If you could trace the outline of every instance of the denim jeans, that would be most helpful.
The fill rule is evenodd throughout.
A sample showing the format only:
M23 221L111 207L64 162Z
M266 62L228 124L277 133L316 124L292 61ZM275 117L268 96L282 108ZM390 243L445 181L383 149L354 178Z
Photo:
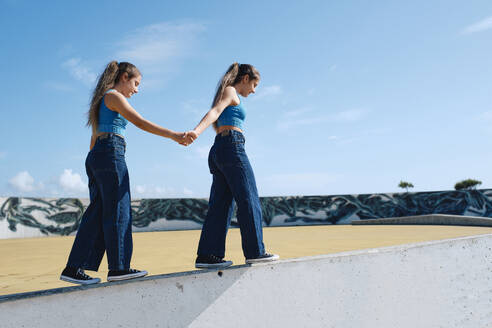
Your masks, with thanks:
M109 270L120 270L129 268L133 249L132 240L132 221L128 172L125 160L125 153L126 145L124 139L113 134L109 134L98 138L93 148L88 154L85 164L89 182L90 203L83 215L68 261L67 266L71 267L97 271L106 250Z
M237 205L237 217L241 234L243 254L247 258L255 258L265 253L262 231L262 212L253 171L244 148L245 138L240 132L232 130L225 136L218 134L210 151L208 160L210 171L213 176L213 181L210 194L208 211L202 229L197 255L213 255L224 258L226 236L233 211L233 199Z

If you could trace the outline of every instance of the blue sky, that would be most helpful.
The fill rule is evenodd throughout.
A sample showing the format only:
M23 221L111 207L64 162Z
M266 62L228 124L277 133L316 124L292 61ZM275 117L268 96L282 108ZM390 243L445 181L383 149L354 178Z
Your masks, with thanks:
M144 73L140 92L129 101L144 117L171 129L184 131L193 128L209 108L218 81L231 62L251 63L257 67L263 77L255 95L243 99L247 114L245 129L246 148L254 169L260 195L321 195L355 193L399 192L398 184L401 179L414 183L416 191L452 189L457 181L468 178L482 180L482 188L492 188L492 1L435 1L217 1L48 1L0 0L0 66L2 71L0 106L0 196L88 197L84 164L91 133L85 126L85 116L96 77L110 60L131 61ZM210 127L194 144L187 148L129 126L127 130L127 157L133 198L208 197L211 180L206 158L215 135Z

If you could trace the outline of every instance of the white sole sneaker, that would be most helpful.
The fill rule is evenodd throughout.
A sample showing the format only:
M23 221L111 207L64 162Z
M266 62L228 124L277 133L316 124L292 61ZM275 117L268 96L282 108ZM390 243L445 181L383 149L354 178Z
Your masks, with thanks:
M127 274L115 276L108 276L107 279L108 282L115 281L119 281L126 280L143 277L147 275L148 273L147 271L143 270L136 273Z
M195 268L204 269L209 269L224 268L232 265L234 263L231 261L224 261L226 262L210 264L206 263L197 263L195 264Z
M67 276L61 275L60 278L60 280L71 283L83 285L95 284L100 282L101 281L100 278L93 278L89 280L80 280L71 278Z
M265 257L256 258L252 259L246 259L245 262L247 264L252 264L259 263L270 262L275 261L279 259L279 256L275 254L271 254L271 256Z

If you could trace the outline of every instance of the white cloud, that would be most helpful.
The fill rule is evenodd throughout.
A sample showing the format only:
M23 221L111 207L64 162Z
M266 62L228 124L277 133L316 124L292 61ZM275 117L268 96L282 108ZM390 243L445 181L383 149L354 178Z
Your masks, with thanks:
M312 112L312 109L306 108L301 108L299 109L293 110L285 112L284 115L286 117L290 117L288 118L294 117L298 117L307 113Z
M53 90L65 92L72 91L76 90L75 89L75 88L66 84L58 82L52 81L48 81L43 85L48 88Z
M332 117L328 116L320 116L316 117L309 117L301 119L281 119L277 124L277 128L280 130L287 130L295 127L307 125L312 125L330 121Z
M112 44L115 48L119 49L113 56L119 61L128 61L133 63L142 70L145 77L142 82L142 87L151 88L161 85L163 79L162 74L158 76L152 74L175 70L177 61L185 57L195 53L196 40L198 36L205 28L204 24L192 23L171 23L165 22L150 25L139 28L127 35L122 37L121 41ZM68 71L71 76L89 86L93 86L96 83L97 75L81 58L73 57L62 63L62 67ZM70 88L59 83L53 82L47 82L46 85L51 88L62 91L69 91Z
M181 102L181 106L182 106L184 112L188 114L187 117L194 122L200 120L205 114L209 109L211 104L211 98L210 100L200 99L192 99Z
M484 31L490 29L492 29L492 16L466 27L462 30L462 34L469 34Z
M265 99L263 98L273 97L279 95L283 93L281 86L277 85L273 85L271 86L267 86L260 88L259 92L253 97L254 100Z
M152 198L167 197L175 196L177 195L174 189L169 187L158 186L152 185L137 185L134 190L134 194L141 198L144 197Z
M165 194L173 191L173 189L172 188L168 188L156 186L154 187L153 188L155 194Z
M197 154L199 158L203 159L207 159L209 154L210 148L210 146L197 146L193 148L193 152L194 150L195 154Z
M53 177L44 182L36 182L35 180L28 171L21 171L9 180L9 184L16 192L28 192L32 195L39 196L46 196L46 194L54 197L56 196L65 197L67 194L72 195L79 195L88 191L86 184L78 173L74 173L71 169L65 169L61 175L57 177Z
M487 121L492 121L492 110L490 111L485 112L480 115L480 118Z
M77 173L73 173L71 169L65 169L58 179L58 183L61 188L66 192L73 193L80 193L88 190L87 186L82 180L81 176Z
M25 192L29 192L34 190L35 189L34 182L34 178L26 171L22 171L9 180L9 182L10 186L11 186L18 191Z
M147 74L148 70L158 71L172 68L171 61L181 58L192 53L198 34L205 30L205 26L197 23L172 23L164 22L150 25L140 28L128 35L120 42L116 45L122 49L116 53L117 58L134 62L139 66L144 66Z
M132 191L133 196L136 198L163 198L190 197L195 193L193 191L185 187L182 188L181 191L171 187L167 187L154 185L136 185Z
M287 130L296 127L300 126L313 125L330 122L351 123L359 121L365 117L368 111L363 109L354 109L343 111L333 114L313 115L309 113L313 111L309 109L302 109L286 112L283 117L277 123L277 129L282 130Z
M145 193L146 189L146 187L141 185L137 185L135 188L136 193L141 194Z
M87 85L93 85L97 77L97 75L93 72L90 69L87 65L83 64L80 58L72 58L65 61L61 66L67 69L72 76L76 79L82 82Z
M63 197L62 193L57 189L50 189L47 193L52 197Z
M365 115L368 111L361 109L350 109L352 110L348 110L340 112L335 115L335 119L338 121L345 122L353 122L361 120Z

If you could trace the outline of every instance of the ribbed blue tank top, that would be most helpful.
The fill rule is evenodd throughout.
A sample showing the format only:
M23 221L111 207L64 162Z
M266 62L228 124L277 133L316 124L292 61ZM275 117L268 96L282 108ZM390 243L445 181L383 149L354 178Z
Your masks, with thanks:
M122 116L117 112L109 109L105 104L103 96L101 102L99 111L99 115L98 132L106 132L118 134L124 137L126 130L126 126L129 122ZM112 91L115 89L109 89L106 93Z
M217 127L228 125L237 127L243 130L243 124L246 116L246 112L243 107L240 98L240 102L238 105L226 107L217 120Z

